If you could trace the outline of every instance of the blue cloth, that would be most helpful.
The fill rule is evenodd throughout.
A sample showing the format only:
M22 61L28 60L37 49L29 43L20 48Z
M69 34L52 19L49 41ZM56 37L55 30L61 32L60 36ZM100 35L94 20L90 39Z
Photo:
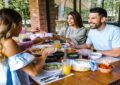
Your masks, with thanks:
M21 52L23 53L20 53L10 57L3 62L0 63L0 85L24 85L24 83L20 81L21 79L20 80L17 72L17 70L18 70L29 64L34 58L35 57L27 53ZM24 77L23 80L25 80Z
M93 47L97 50L112 50L112 48L120 48L120 27L115 26L113 25L109 25L107 24L105 28L101 31L100 31L96 29L90 29L89 34L88 32L88 37L86 43L86 44L93 45Z
M90 70L93 71L97 70L98 68L97 64L94 60L90 60Z
M8 82L7 80L7 85L13 85L12 80L12 75L10 71L9 65L8 64L8 68L7 75L8 76L7 78Z

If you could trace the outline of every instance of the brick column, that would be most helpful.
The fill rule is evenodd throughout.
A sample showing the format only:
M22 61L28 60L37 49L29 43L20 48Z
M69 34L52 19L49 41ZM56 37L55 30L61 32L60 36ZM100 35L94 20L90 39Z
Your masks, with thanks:
M30 2L30 10L31 24L31 28L34 28L38 26L41 28L46 30L47 32L47 25L46 12L46 1L44 0L29 0Z
M31 24L31 28L34 28L38 26L41 28L45 29L47 32L47 21L46 6L46 0L29 0L30 2L30 10ZM52 32L56 31L55 30L56 23L56 19L58 15L58 6L57 8L54 2L54 0L49 0L49 9L50 15L49 13L50 17L50 27Z
M51 31L54 32L56 27L56 21L58 18L58 7L55 3L54 0L50 0L49 2L50 8L49 7L50 11L50 22L51 26L50 24L51 28Z

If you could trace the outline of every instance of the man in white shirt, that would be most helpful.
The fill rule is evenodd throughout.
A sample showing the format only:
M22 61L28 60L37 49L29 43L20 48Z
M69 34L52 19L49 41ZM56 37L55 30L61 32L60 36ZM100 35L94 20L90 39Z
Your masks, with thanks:
M91 28L89 32L88 33L88 37L86 43L82 45L75 45L77 46L73 45L77 48L86 48L88 49L92 47L98 52L99 52L106 56L111 56L116 57L120 56L120 27L115 26L106 24L107 17L107 13L105 9L97 7L98 8L94 8L90 9L90 12L88 18L88 22L90 26L92 29Z

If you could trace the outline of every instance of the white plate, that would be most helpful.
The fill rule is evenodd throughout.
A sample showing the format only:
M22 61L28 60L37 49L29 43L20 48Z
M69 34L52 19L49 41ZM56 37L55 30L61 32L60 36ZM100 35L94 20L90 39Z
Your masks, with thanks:
M30 48L37 48L42 49L40 48L50 47L52 45L46 44L42 45L35 45Z

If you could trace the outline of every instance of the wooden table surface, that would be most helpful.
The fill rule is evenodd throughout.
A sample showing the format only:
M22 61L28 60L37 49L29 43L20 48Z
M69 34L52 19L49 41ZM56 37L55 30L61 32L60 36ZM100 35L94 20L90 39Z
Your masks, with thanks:
M74 75L63 79L49 84L47 85L107 85L120 80L120 61L118 61L113 63L112 62L113 69L111 73L107 73L107 74L99 72L100 71L96 71L92 72L93 71L85 72L74 72L73 71ZM115 85L120 85L120 84L112 84Z

